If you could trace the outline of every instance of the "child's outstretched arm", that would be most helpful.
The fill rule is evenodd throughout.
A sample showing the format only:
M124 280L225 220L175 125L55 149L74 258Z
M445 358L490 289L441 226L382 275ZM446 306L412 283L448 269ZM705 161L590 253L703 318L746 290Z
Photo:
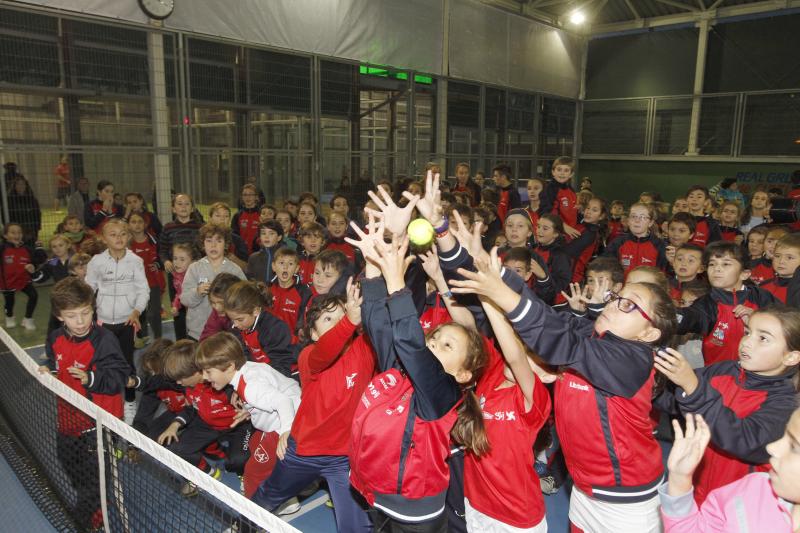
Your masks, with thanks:
M506 269L499 270L479 264L478 272L459 271L466 279L462 281L452 280L453 292L473 293L489 298L505 313L513 327L527 347L549 364L569 366L581 374L597 388L613 394L629 398L637 392L649 377L652 367L652 349L644 343L594 336L594 325L591 321L554 310L535 296L515 273ZM491 255L496 258L496 248Z
M476 322L472 312L467 308L458 303L451 292L440 266L439 260L435 246L426 253L418 256L424 270L435 287L436 291L440 294L446 308L454 322L458 323L466 327L474 329L476 326Z
M351 227L359 239L346 238L345 240L355 247L360 250L365 259L365 264L364 278L361 282L362 299L361 314L363 327L377 356L378 370L385 371L397 365L391 332L391 324L386 303L387 296L386 285L381 275L380 269L366 257L373 257L375 245L383 242L384 226L383 221L378 222L374 215L370 212L365 234L355 223L351 223Z
M320 337L312 346L306 362L312 374L318 373L323 371L335 363L349 345L349 341L361 323L361 311L362 299L358 286L351 277L347 282L347 300L345 306L345 314L336 325Z
M389 297L387 301L394 347L398 358L414 385L415 393L415 401L414 405L418 415L425 420L435 420L446 414L462 398L460 388L453 376L447 374L439 361L429 350L409 291L404 287L404 273L413 257L405 257L408 246L408 236L401 241L395 236L390 244L382 243L376 250L376 255L367 258L379 266L385 280Z

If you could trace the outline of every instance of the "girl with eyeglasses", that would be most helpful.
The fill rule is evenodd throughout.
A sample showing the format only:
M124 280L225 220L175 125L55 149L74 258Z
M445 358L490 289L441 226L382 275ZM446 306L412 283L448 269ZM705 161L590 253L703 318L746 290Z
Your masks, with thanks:
M622 531L655 532L660 530L658 488L665 478L660 448L653 435L649 417L652 405L654 347L666 343L676 329L675 307L664 288L648 283L626 284L619 293L607 292L605 307L595 322L555 311L537 297L513 271L501 268L493 249L490 261L478 260L476 272L463 244L454 251L440 250L440 256L448 257L449 266L460 266L458 272L465 280L452 280L453 292L476 294L491 301L502 310L523 342L545 362L564 369L555 384L555 423L568 468L575 484L571 497L569 516L573 531Z
M628 231L615 239L605 250L603 255L617 258L621 263L626 274L632 269L638 266L653 266L662 270L666 270L668 266L665 243L651 231L656 219L656 210L652 204L636 203L631 206L628 218Z

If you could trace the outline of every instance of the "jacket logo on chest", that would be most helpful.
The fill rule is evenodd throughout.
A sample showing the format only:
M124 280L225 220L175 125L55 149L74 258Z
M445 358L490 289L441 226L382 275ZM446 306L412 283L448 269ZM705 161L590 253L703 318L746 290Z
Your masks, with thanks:
M621 263L623 267L629 267L633 259L633 255L629 254L621 254L620 263Z
M346 382L346 389L350 389L354 387L355 385L355 379L357 375L357 373L353 373L345 376Z
M580 384L570 380L569 384L569 388L574 389L581 390L579 391L589 392L589 386L584 384Z
M712 342L718 345L722 345L725 339L725 331L728 329L729 325L727 322L719 322L712 333L711 338Z

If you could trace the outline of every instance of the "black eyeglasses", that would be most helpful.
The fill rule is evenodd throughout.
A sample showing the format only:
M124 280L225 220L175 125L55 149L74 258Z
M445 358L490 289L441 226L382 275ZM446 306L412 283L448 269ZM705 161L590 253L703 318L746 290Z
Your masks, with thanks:
M629 313L635 310L639 312L647 321L654 325L653 321L640 306L630 299L622 297L617 293L609 290L604 297L604 303L610 303L616 301L618 309L624 313Z

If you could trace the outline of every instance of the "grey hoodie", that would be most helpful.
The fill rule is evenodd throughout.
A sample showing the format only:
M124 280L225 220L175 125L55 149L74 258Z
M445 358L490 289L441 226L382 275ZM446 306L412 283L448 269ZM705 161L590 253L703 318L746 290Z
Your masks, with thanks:
M191 264L187 270L182 286L181 301L187 308L186 326L188 335L194 339L199 339L211 311L208 295L201 296L196 290L199 285L206 282L212 282L216 275L222 273L230 273L243 280L247 279L240 267L228 259L223 259L219 271L215 272L206 256Z

